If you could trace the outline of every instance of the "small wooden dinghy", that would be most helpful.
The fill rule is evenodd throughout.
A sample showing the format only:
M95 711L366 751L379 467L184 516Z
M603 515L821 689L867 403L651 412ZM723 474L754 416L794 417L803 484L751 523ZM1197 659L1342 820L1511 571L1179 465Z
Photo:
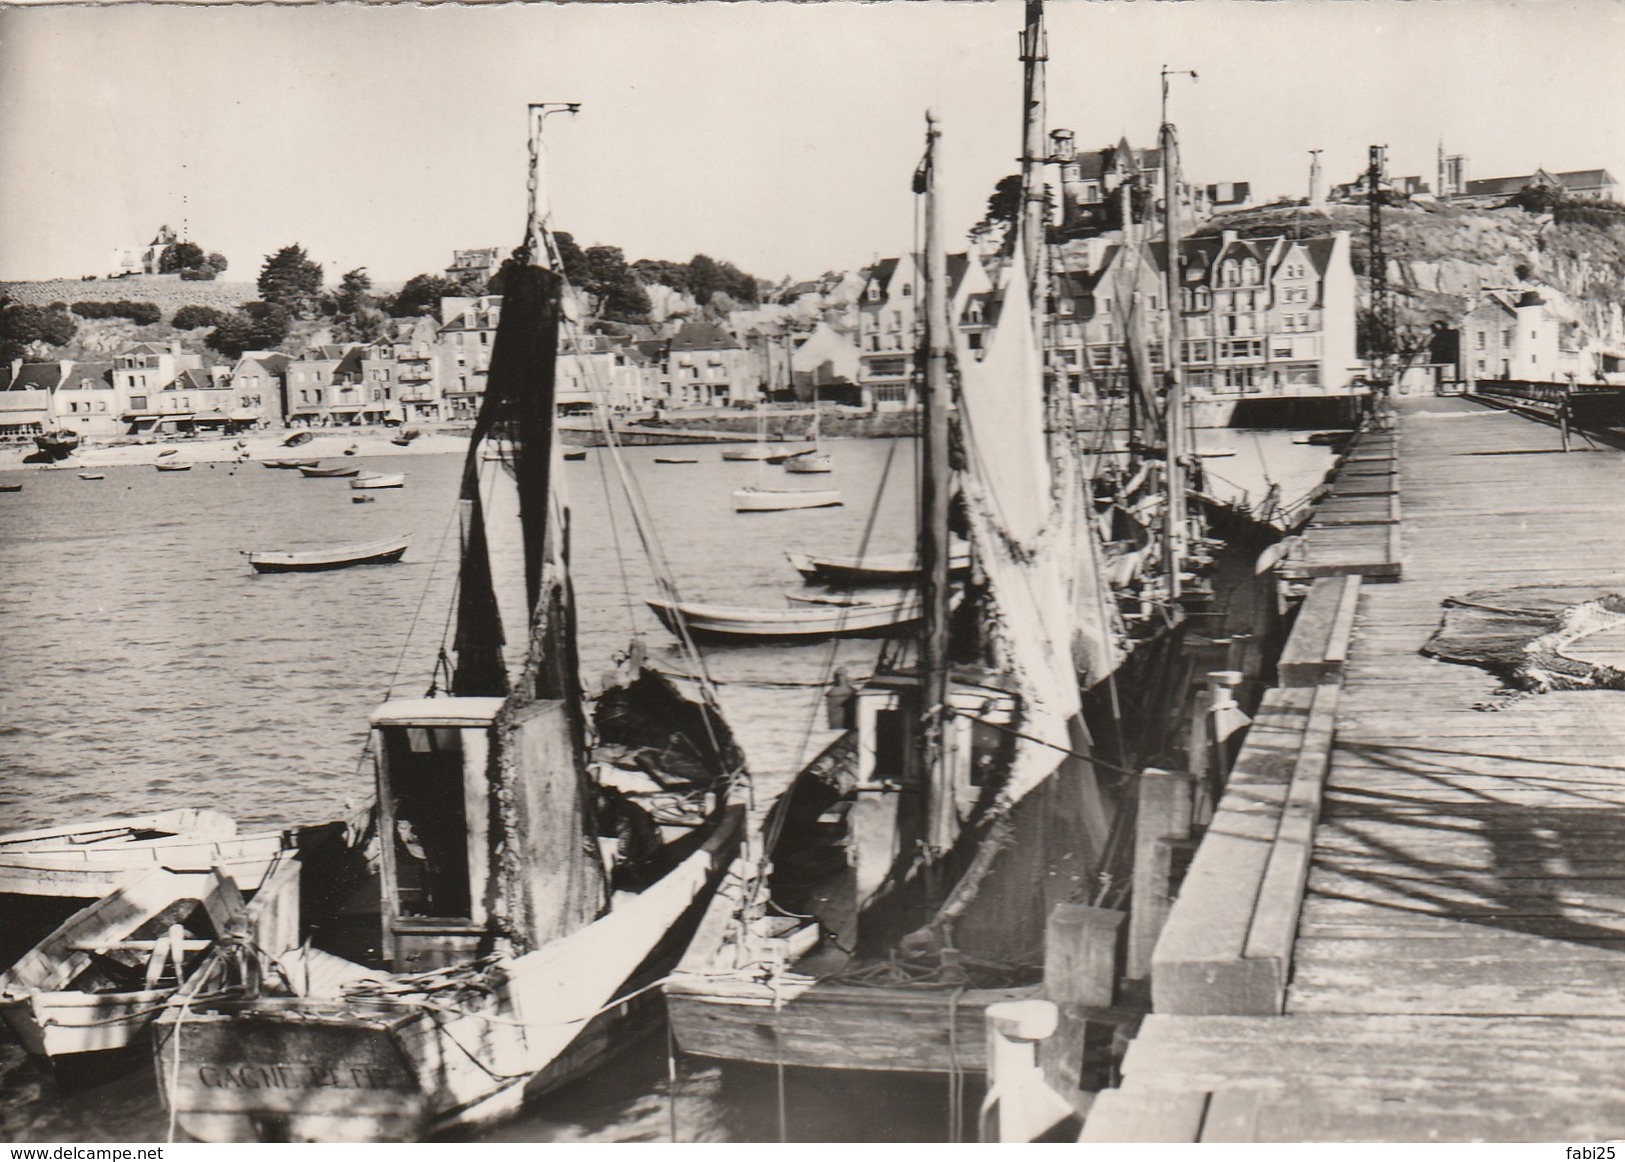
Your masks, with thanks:
M917 555L910 553L879 554L860 557L817 557L809 554L787 551L786 556L794 568L809 581L832 586L863 585L891 585L912 584L920 579ZM950 574L962 575L970 569L969 546L961 545L950 551Z
M809 456L817 452L817 447L813 445L804 445L782 450L774 450L764 458L767 463L774 464L786 464L791 461Z
M77 825L0 835L0 894L96 899L114 890L132 874L163 867L174 871L203 871L219 865L246 890L256 889L271 861L289 842L281 830L239 836L234 818L210 809L183 808L145 817L92 821Z
M342 545L310 550L249 552L245 554L256 571L262 573L322 571L367 564L394 563L404 554L410 540L408 536L394 539L363 544Z
M78 475L79 479L93 481L105 479L105 473L80 472Z
M381 474L374 473L362 475L351 480L350 485L351 489L379 489L404 487L405 473Z
M784 511L790 510L839 506L843 503L837 489L763 489L748 487L733 491L734 510L738 512Z
M812 639L870 634L912 624L922 617L922 607L918 597L909 597L887 602L807 603L801 608L773 610L681 603L652 598L646 602L669 631L680 634L684 626L689 633L705 637L762 640L785 639Z
M774 450L765 444L758 443L744 446L724 449L721 453L721 459L725 461L767 461L775 454Z
M176 455L178 450L174 448L166 448L157 453L158 458L170 457Z
M833 471L833 457L828 454L818 454L795 457L785 461L783 466L788 473L797 474L810 474L829 473Z
M369 495L354 495L350 498L353 504L375 503L377 498Z
M584 449L577 449L567 450L562 453L562 458L567 461L582 461L586 459L587 451Z
M20 483L6 483L0 485L0 492L7 493L17 493L23 491L23 485Z
M264 467L272 469L295 469L311 467L317 467L320 463L320 459L302 459L298 460L276 459L262 460L261 463Z
M156 868L73 915L0 977L0 1017L28 1054L51 1059L124 1049L141 1038L169 998L242 908L242 897L233 879L217 870L201 874L180 875Z
M154 465L157 470L161 472L175 472L190 471L194 465L187 463L183 463L171 461L161 461Z
M697 458L689 457L654 457L654 463L659 464L694 464L699 462Z
M354 477L358 476L361 470L358 465L342 465L337 467L328 468L320 467L308 467L302 466L299 470L302 476L309 478L331 478Z

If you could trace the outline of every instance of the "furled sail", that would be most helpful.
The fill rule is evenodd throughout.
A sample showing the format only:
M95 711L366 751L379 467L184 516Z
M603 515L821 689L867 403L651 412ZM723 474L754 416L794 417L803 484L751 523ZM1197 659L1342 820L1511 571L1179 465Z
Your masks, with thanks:
M958 351L960 436L966 453L959 489L974 557L985 583L980 620L984 652L1020 696L1020 718L1005 777L973 828L976 850L927 929L935 938L976 956L1007 961L1029 958L1041 944L1044 922L1055 904L1081 893L1104 845L1109 819L1089 756L1091 742L1083 718L1074 653L1083 609L1103 611L1089 530L1081 515L1083 492L1073 457L1048 455L1042 371L1025 277L1012 270L998 321L979 361L967 348ZM1096 612L1089 632L1102 633L1103 613ZM924 930L910 942L929 938Z
M500 843L493 850L491 913L518 948L536 948L588 924L605 910L608 900L607 880L596 843L595 790L585 768L587 745L575 647L574 604L565 560L566 513L553 463L554 384L562 279L538 266L510 262L504 270L504 298L484 400L466 462L463 487L464 557L458 613L456 693L506 696L497 724L502 740L492 777Z

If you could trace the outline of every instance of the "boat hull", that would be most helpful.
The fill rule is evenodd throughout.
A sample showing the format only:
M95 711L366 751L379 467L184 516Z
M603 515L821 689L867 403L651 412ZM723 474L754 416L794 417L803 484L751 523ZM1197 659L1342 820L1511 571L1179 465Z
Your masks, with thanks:
M359 475L361 468L357 465L350 465L333 468L311 467L301 466L299 470L304 477L311 478L335 478L354 477Z
M792 474L827 474L833 472L833 462L832 457L825 455L808 455L788 460L784 464L786 472Z
M268 573L326 571L360 565L391 563L398 561L407 549L409 543L404 539L398 541L378 543L374 545L327 551L299 552L254 552L247 554L250 563L257 572Z
M786 554L792 565L807 580L835 587L860 585L879 586L917 584L921 576L916 556L912 554L897 554L842 558L818 558L811 555L791 552ZM950 575L962 576L970 571L969 553L955 553L950 558Z
M390 474L372 477L358 477L350 481L350 488L360 490L365 490L404 487L404 474Z
M916 598L904 601L870 605L811 606L793 610L758 610L674 603L661 600L646 601L668 630L680 634L683 626L691 633L706 637L762 640L785 639L809 639L883 633L918 622L922 615L922 607Z
M795 490L773 490L741 489L732 493L735 512L759 512L782 511L840 506L842 502L838 490L830 489Z
M725 461L766 461L775 454L773 450L767 446L758 444L745 447L724 449L721 453L721 459Z
M613 1029L657 998L653 988L681 958L720 880L737 853L745 812L736 806L725 809L707 839L666 876L582 929L491 971L487 991L465 995L455 1008L435 1001L420 1007L399 990L382 1002L275 998L222 1004L212 1011L168 1015L155 1027L154 1052L160 1088L184 1131L198 1140L221 1142L268 1140L322 1142L409 1141L439 1129L490 1122L514 1113L526 1101L583 1075L602 1058L627 1043Z

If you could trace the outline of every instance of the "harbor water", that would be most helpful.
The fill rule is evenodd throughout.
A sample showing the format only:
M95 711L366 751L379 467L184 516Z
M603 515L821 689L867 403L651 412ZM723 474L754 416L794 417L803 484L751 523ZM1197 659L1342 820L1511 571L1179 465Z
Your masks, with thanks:
M459 548L456 498L461 456L368 457L365 470L407 473L405 488L355 494L344 479L311 479L256 463L200 463L190 472L158 472L149 464L104 469L102 480L81 480L74 471L34 469L3 474L25 488L0 500L0 831L186 806L217 807L249 830L340 818L371 795L371 773L362 756L368 713L384 698L422 696L448 636ZM715 447L626 449L623 460L649 512L644 529L632 522L608 453L561 465L571 500L570 542L587 686L637 637L662 668L690 670L643 601L658 592L644 550L660 556L687 601L776 608L803 585L784 553L906 552L912 545L913 443L904 439L834 441L832 476L791 477L775 466L721 461ZM943 1141L949 1124L946 1080L729 1069L670 1055L658 1028L603 1071L483 1136L502 1141L643 1141L692 1141ZM788 646L725 646L705 656L765 802L826 739L820 686L839 667L866 674L878 645L859 641ZM76 1089L44 1075L12 1044L0 1040L0 1140L163 1141L168 1127L146 1070ZM1204 431L1211 493L1258 498L1276 481L1288 503L1307 493L1331 464L1330 450L1292 442L1292 432ZM401 563L320 573L257 575L242 551L377 540L409 532L412 544ZM748 486L841 489L843 507L772 513L734 513L730 491ZM696 464L655 464L655 456L694 456Z

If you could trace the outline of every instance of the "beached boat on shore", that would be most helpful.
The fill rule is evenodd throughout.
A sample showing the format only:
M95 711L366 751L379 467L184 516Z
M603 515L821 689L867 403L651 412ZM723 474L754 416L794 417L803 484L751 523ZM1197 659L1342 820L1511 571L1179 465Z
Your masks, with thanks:
M325 571L359 565L391 563L398 561L407 549L411 537L407 536L389 540L294 551L257 551L245 553L253 568L261 573Z

